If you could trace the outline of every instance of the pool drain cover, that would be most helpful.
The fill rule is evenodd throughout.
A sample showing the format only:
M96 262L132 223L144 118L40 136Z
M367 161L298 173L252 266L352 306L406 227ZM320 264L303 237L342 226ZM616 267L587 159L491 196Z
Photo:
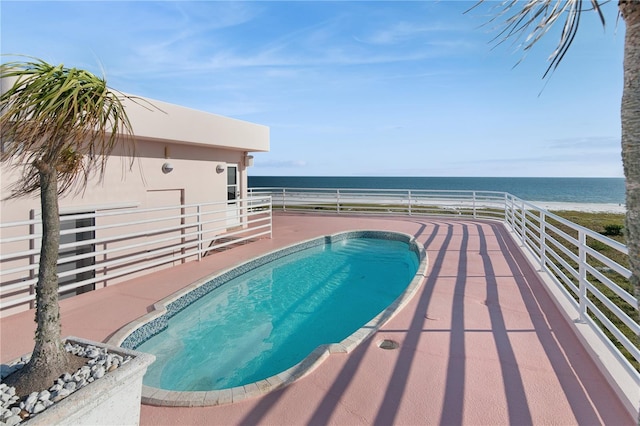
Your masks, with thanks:
M393 340L387 339L385 339L378 343L379 348L387 350L393 350L398 348L399 347L399 343Z

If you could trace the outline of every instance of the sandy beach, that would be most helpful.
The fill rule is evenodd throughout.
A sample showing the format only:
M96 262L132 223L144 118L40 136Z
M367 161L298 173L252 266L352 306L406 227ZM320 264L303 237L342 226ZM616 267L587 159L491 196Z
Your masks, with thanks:
M571 211L612 213L622 214L626 213L626 206L622 204L606 203L583 203L561 202L533 201L531 203L541 208L551 211Z
M574 211L598 213L605 213L626 214L626 208L625 204L611 203L586 203L542 201L531 201L525 200L525 204L549 211ZM479 208L504 208L504 201L498 198L490 200L478 200L474 202L469 199L451 199L434 197L432 198L414 198L410 201L413 206L436 206L448 209L470 208L474 205ZM372 197L367 194L340 194L339 202L343 208L351 203L358 205L362 203L375 203L381 205L388 205L399 206L410 202L404 197L393 198L379 197ZM285 206L316 205L335 205L338 201L334 194L315 194L287 193ZM279 207L283 205L283 199L277 195L274 199L274 205ZM516 209L521 202L520 200L515 203Z

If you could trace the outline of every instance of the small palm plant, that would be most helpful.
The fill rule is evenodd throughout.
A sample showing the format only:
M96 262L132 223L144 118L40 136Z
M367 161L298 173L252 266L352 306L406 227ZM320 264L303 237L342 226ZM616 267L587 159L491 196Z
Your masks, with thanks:
M39 192L42 212L42 238L36 294L36 321L35 344L31 359L27 365L6 380L22 395L48 388L52 382L69 368L72 358L64 349L61 337L61 326L58 301L58 284L57 269L60 229L58 196L73 188L84 188L92 174L97 172L102 178L109 155L118 144L125 144L133 158L133 131L122 101L125 96L109 90L104 79L83 70L51 65L39 59L27 57L27 61L11 62L0 65L0 77L9 87L0 96L0 132L2 148L0 159L3 164L21 169L22 176L12 188L11 198Z

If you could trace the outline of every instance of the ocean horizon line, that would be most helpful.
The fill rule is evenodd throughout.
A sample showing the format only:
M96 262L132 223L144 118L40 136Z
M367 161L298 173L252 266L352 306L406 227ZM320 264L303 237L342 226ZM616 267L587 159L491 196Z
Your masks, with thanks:
M624 180L626 177L604 176L453 176L425 176L403 175L289 175L291 174L283 175L271 174L259 175L249 174L248 177L268 178L272 177L283 178L400 178L404 179L415 178L440 178L447 179L452 178L475 179L473 178L488 179L617 179Z
M436 176L432 177L370 176L259 176L249 175L248 186L253 187L333 189L378 189L401 190L439 190L486 191L505 192L528 201L583 203L596 204L617 204L621 205L626 203L624 178L568 177L555 178L547 177L448 177Z

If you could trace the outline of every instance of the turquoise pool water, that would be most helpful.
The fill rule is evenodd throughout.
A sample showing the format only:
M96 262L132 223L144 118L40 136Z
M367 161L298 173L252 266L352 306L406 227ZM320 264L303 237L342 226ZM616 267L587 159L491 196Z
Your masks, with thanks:
M302 250L269 262L238 276L202 297L169 319L167 328L138 346L138 350L154 354L158 358L149 368L144 378L144 385L168 390L189 391L224 389L252 383L277 374L299 363L319 345L339 342L352 334L391 304L405 289L415 276L419 263L418 257L405 242L374 238L350 238Z

